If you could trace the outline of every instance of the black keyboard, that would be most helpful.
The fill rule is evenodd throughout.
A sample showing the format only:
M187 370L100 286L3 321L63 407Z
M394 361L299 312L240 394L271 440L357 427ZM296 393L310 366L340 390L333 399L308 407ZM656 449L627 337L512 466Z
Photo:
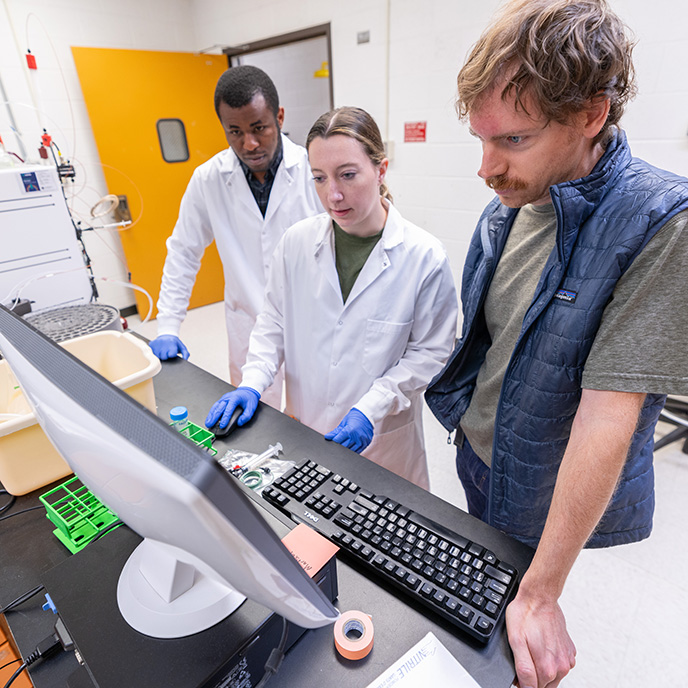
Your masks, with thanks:
M376 495L311 460L306 459L261 492L265 499L286 513L295 521L307 524L343 548L366 566L467 633L485 644L490 639L515 591L518 575L514 567L498 559L494 553L412 510L382 495Z

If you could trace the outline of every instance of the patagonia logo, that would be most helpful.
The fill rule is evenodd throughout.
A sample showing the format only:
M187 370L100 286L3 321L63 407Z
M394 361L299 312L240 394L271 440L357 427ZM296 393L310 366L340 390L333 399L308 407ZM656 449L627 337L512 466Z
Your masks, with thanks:
M560 289L553 295L556 299L570 303L575 303L577 296L577 292L569 290L564 289Z

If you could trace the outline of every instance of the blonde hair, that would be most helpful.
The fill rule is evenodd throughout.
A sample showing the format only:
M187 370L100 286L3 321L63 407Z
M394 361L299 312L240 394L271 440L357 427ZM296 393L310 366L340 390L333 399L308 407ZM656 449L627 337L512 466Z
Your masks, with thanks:
M636 94L635 75L631 56L635 42L627 36L627 27L611 10L605 0L514 0L505 5L475 45L457 77L458 95L456 107L461 119L465 119L478 99L492 88L500 77L505 78L506 84L502 91L502 100L513 94L517 105L528 115L523 99L528 93L546 118L565 124L571 115L582 110L595 99L608 97L610 104L609 116L596 140L602 139L610 128L618 123L628 101Z
M370 114L360 108L345 106L330 111L320 116L312 126L306 141L307 151L315 138L326 139L335 135L344 135L359 141L373 164L378 167L385 157L385 149L379 129L375 121ZM380 186L380 196L392 202L392 196L384 180Z

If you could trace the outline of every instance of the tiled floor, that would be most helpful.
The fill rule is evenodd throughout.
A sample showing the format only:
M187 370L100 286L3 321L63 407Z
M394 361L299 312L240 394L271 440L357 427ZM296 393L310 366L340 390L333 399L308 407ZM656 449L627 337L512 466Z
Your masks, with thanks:
M688 685L688 528L684 522L688 511L688 456L680 451L680 442L656 452L655 459L657 502L653 535L644 542L603 550L583 551L571 573L561 601L571 635L578 649L576 669L561 684L567 688L676 688ZM227 348L222 304L216 304L190 311L180 333L191 354L191 361L221 378L228 379ZM455 472L452 447L447 444L447 434L426 408L425 427L432 492L464 509L465 499ZM147 337L155 337L155 323L148 323L139 331ZM136 318L130 318L130 327L136 327ZM664 426L662 433L672 429Z

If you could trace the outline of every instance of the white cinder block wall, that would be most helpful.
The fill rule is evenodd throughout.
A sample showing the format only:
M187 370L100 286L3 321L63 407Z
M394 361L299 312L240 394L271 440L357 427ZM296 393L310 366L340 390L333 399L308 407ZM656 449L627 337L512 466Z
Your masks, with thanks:
M477 176L481 149L455 117L453 102L455 73L499 3L495 0L430 0L424 3L403 0L173 0L4 0L0 17L0 73L28 146L35 153L40 131L35 112L24 105L32 103L23 62L27 41L42 67L33 82L49 128L66 154L76 157L82 192L72 205L83 214L106 191L69 47L73 45L161 50L197 50L216 44L234 46L330 21L331 25L335 105L359 105L374 115L386 139L394 144L389 178L397 206L410 219L437 235L447 247L458 281L469 239L481 210L492 194ZM635 55L640 93L623 119L634 153L657 165L688 175L688 82L682 65L688 50L688 4L680 0L611 0L612 7L627 21L639 40ZM86 237L97 275L121 279L125 274L117 236L101 234ZM427 121L427 143L403 143L404 122ZM128 291L106 284L100 285L103 301L121 307L134 303ZM0 133L13 150L14 143L3 105L0 109ZM112 107L127 91L113 83ZM359 31L370 31L370 42L357 46L356 37Z

